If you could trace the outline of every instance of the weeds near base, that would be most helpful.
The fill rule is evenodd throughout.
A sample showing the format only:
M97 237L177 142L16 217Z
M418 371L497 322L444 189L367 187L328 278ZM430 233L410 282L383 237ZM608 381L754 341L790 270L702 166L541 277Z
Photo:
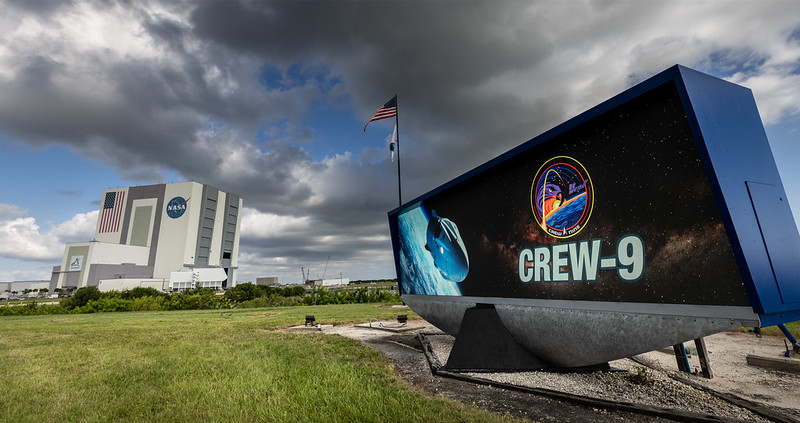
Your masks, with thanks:
M642 385L648 385L653 383L653 379L649 372L648 368L641 366L634 366L634 373L628 375L630 381L635 384Z

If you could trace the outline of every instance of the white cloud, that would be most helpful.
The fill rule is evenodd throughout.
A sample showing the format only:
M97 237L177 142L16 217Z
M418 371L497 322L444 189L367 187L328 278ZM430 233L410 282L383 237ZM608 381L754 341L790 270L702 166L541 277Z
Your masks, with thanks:
M27 215L28 211L17 206L9 204L4 204L0 203L0 219L7 218L21 217Z
M33 217L22 217L6 220L0 220L0 257L13 258L27 260L60 262L64 251L65 242L90 241L94 234L98 212L94 211L84 214L78 214L68 221L61 223L44 233Z
M734 82L752 89L758 105L759 111L765 124L772 124L780 122L784 118L800 116L800 79L800 75L789 75L774 68L759 75L747 76L736 74L731 78ZM800 63L800 55L796 61Z
M302 217L284 216L272 213L264 213L252 208L243 207L241 224L242 228L241 236L247 238L261 239L274 238L281 238L295 236L304 236L310 224L310 217Z
M10 220L0 221L0 255L13 258L40 260L51 260L55 259L60 255L59 250L63 251L63 245L59 245L56 237L49 237L41 233L34 217L23 217Z
M52 274L52 270L38 269L34 269L32 270L16 270L10 271L4 270L0 270L0 281L6 282L21 281L35 281L50 280ZM4 294L1 291L0 294Z
M396 89L400 97L404 200L410 199L445 182L678 62L752 88L765 123L775 123L800 114L800 23L800 3L703 1L678 3L614 1L590 2L318 2L161 2L157 1L105 3L78 0L61 4L36 2L8 4L0 24L0 129L31 147L53 144L64 145L111 166L130 180L157 183L162 169L243 196L241 273L284 272L290 277L301 264L311 265L333 255L331 265L357 272L393 272L385 211L396 206L396 174L379 142L356 149L336 145L341 136L325 112L345 110L364 119ZM14 205L0 205L0 242L0 255L60 258L64 242L91 238L97 214L79 215L46 231ZM324 160L309 153L321 138L333 141ZM400 36L383 30L387 15L396 27L414 27ZM275 81L263 82L264 68L276 69Z
M71 219L58 225L47 234L57 237L60 243L88 241L93 238L97 224L99 211L95 210L87 213L81 213L77 214Z

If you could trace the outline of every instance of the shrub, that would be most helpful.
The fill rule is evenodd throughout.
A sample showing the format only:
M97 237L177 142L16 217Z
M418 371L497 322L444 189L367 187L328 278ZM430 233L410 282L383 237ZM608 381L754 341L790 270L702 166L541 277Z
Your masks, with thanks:
M63 297L59 299L59 305L64 308L67 309L73 309L72 302L72 297Z
M340 299L338 295L328 290L321 287L315 287L304 296L301 301L305 305L314 305L335 304L339 304Z
M100 298L123 298L126 292L128 291L121 291L111 290L113 291L100 292Z
M89 301L86 305L75 308L75 312L80 313L114 312L127 311L131 311L132 300L127 300L115 297L109 298L101 298Z
M8 307L0 307L0 316L12 316L35 315L66 314L70 311L58 305L36 305L35 303L31 303L24 306Z
M219 303L215 295L214 291L208 288L196 288L194 289L172 294L169 299L169 303L165 304L165 308L169 310L186 310L209 309L214 309L219 307Z
M188 295L185 302L185 309L190 310L198 310L213 309L218 308L216 299L214 295L206 295L198 293Z
M226 290L224 298L228 305L232 305L244 303L252 304L251 301L261 298L286 297L299 297L305 295L306 291L304 286L284 287L274 287L263 285L257 285L247 282ZM268 302L278 304L288 304L297 303L297 301L283 301L275 299ZM263 301L258 302L263 304Z
M146 297L157 297L164 298L168 297L168 294L159 291L153 288L147 287L137 287L127 291L123 291L123 298L128 299L134 299Z
M321 287L316 287L300 299L303 305L314 305L337 304L360 303L387 302L400 301L400 295L394 291L376 290L369 290L363 287L352 291L331 291Z
M271 302L269 297L259 297L254 299L246 301L241 302L237 307L246 308L257 308L272 307Z
M101 298L102 294L97 287L91 286L79 288L72 297L72 300L68 304L67 308L74 308L81 307L87 305L90 301L97 300Z
M305 295L306 291L305 286L295 286L291 287L279 288L282 292L281 295L285 297L290 297L301 296Z
M245 301L239 304L239 307L244 308L282 307L299 305L298 299L291 297L285 297L274 292L273 294L256 298L252 300Z
M243 283L226 290L224 297L229 300L237 303L254 299L260 296L264 292L259 289L259 287L251 283Z
M131 311L155 311L162 310L163 303L167 302L167 295L159 295L157 296L145 296L137 297L132 299L131 307Z
M360 288L353 290L329 290L323 287L315 287L307 293L304 286L286 287L271 287L244 283L228 290L224 296L219 297L210 288L196 288L192 290L171 294L163 293L151 288L138 287L127 291L114 291L102 293L95 287L79 288L73 297L62 297L58 306L38 306L35 302L24 306L14 307L0 307L0 316L11 315L86 313L129 311L186 310L228 308L239 307L245 308L360 303L389 302L400 302L399 292L392 290Z

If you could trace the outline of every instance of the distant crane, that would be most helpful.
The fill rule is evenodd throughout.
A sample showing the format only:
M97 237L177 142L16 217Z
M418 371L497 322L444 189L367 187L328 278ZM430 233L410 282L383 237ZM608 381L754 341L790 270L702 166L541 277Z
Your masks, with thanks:
M322 280L326 279L325 278L326 273L330 258L330 254L329 256L328 254L327 259L322 276L321 278L319 273L316 273L317 279Z
M309 280L310 270L309 268L307 271L301 266L301 276L302 274L301 282L304 284L308 284Z

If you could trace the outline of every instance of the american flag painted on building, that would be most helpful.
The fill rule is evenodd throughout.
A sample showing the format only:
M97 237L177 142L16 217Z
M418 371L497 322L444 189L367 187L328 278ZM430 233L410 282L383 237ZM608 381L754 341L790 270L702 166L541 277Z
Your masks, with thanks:
M125 191L111 191L106 193L101 214L99 233L117 232L120 228L120 224L125 195Z

